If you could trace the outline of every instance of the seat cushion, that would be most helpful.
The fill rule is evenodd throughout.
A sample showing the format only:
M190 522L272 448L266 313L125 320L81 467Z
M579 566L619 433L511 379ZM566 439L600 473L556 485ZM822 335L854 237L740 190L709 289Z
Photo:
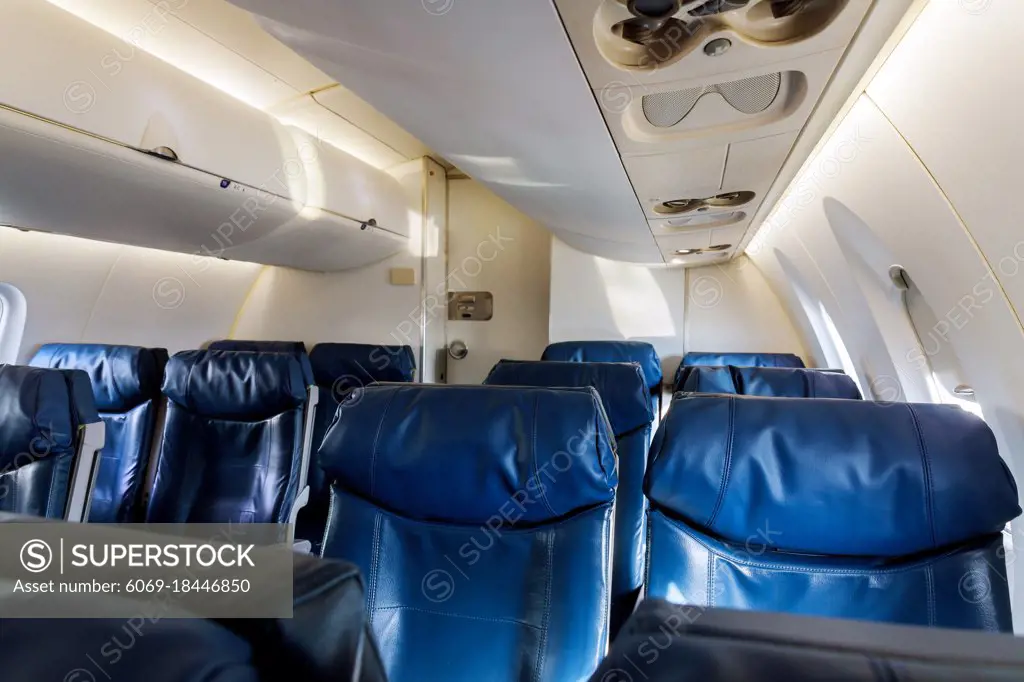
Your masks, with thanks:
M676 391L703 393L734 394L768 397L788 397L862 399L860 391L855 382L846 373L793 368L725 367L698 366L690 368L682 385L674 387Z
M616 479L613 437L594 389L551 389L487 386L383 385L356 389L344 399L318 457L331 480L331 512L323 549L324 557L346 557L358 565L367 579L367 608L391 682L502 680L548 682L585 679L598 664L607 643L611 570L612 508Z
M568 341L550 344L543 353L542 360L549 361L584 362L635 362L640 365L649 388L654 389L662 383L663 377L661 361L653 345L645 342L631 341Z
M302 462L302 430L307 391L298 360L287 354L222 351L188 351L175 355L168 364L163 389L169 401L147 520L151 522L234 522L279 523L287 521L297 494Z
M769 519L774 532L770 544L777 549L842 556L904 556L937 549L999 531L1020 512L1015 481L1000 456L993 433L983 421L955 406L856 401L677 394L652 446L645 490L651 504L723 539L742 543Z
M130 522L135 520L147 462L151 451L164 370L167 360L167 350L93 344L49 344L43 346L31 361L32 365L84 371L88 375L96 405L106 426L106 436L92 493L89 516L90 522Z
M524 362L503 360L493 368L484 383L490 385L549 387L593 387L598 391L616 438L617 447L619 483L616 494L612 634L632 611L642 585L644 568L645 506L642 488L654 416L646 383L640 367L635 363L595 363L550 361Z

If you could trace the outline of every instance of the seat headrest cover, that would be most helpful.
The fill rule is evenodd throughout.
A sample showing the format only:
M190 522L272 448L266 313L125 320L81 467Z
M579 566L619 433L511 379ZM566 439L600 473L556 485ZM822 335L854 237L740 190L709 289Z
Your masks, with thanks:
M143 403L159 397L164 368L167 361L167 352L162 349L150 349L132 346L89 344L48 344L41 347L30 362L31 366L83 370L88 376L96 406L102 412L126 412Z
M184 351L173 356L167 364L162 392L173 402L191 413L213 418L253 421L261 421L303 406L307 398L306 386L299 361L290 354L216 350L212 351Z
M376 505L412 519L478 525L501 518L502 509L515 511L516 523L528 524L554 520L578 510L612 502L617 481L614 441L599 398L593 388L554 389L489 386L446 386L411 384L387 384L355 389L342 401L318 454L320 467L344 489L372 501Z
M678 393L654 440L644 490L652 504L728 541L743 543L756 534L773 549L821 554L857 556L906 556L997 532L1020 513L1015 481L999 455L994 435L983 421L955 406L842 400L744 397Z
M502 360L492 368L484 384L493 385L547 387L593 387L599 394L614 432L617 437L648 425L654 420L649 391L641 369L636 363L594 363L539 361L518 361Z
M863 399L855 382L844 373L792 368L728 367L695 366L691 368L679 390L686 392L748 395L766 397L787 397Z
M69 386L64 374L57 370L11 365L0 365L0 459L0 471L8 472L46 456L73 452L76 432L71 411L72 401Z
M417 365L411 346L395 346L342 343L320 343L315 346L310 354L316 384L325 388L336 386L344 390L379 382L413 382Z
M640 365L649 388L653 389L662 383L663 377L661 361L653 345L645 342L631 341L571 341L550 344L543 353L542 360L547 361L582 362L635 362Z
M302 367L304 380L307 385L313 385L314 381L312 368L305 344L299 341L265 341L228 339L211 342L206 349L211 350L242 351L250 352L281 353L293 355L298 359Z
M773 367L804 368L805 365L801 358L793 354L785 353L726 353L704 352L690 352L685 354L681 366L728 366Z

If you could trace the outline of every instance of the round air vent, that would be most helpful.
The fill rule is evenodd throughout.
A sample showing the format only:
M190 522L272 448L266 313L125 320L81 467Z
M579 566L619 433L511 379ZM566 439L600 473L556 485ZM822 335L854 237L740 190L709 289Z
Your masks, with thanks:
M738 191L734 192L725 193L703 200L708 206L717 207L731 207L740 206L749 202L756 197L756 193L749 191Z
M697 199L677 199L663 202L654 207L654 212L664 214L678 214L690 212L698 209L704 205L703 200Z

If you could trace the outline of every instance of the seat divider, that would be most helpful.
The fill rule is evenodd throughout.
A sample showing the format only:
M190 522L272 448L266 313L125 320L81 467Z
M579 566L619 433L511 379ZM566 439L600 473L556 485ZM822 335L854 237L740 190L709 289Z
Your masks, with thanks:
M105 445L105 423L101 421L82 426L82 435L71 477L71 484L65 512L65 519L70 522L87 522L91 504L92 495L99 469L99 453Z

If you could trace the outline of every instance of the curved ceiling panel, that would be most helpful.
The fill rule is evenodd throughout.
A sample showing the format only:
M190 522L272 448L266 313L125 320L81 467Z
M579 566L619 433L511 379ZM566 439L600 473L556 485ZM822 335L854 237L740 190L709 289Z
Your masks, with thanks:
M535 220L557 232L567 231L579 235L578 244L624 244L621 252L600 254L621 260L661 261L661 256L592 92L550 0L475 0L471 2L386 0L369 3L326 3L314 0L233 0L236 4L257 14L266 29L466 172Z

